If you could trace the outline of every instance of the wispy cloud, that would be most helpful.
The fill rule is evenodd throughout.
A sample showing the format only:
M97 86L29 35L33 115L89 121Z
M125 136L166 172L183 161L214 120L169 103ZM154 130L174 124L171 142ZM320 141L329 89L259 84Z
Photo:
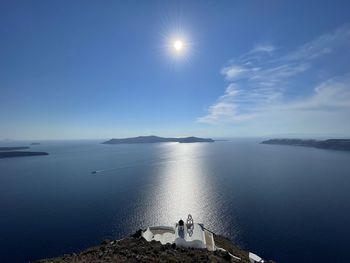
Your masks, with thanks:
M230 84L226 89L225 93L220 97L218 102L209 107L209 113L205 116L198 119L199 122L206 123L215 124L221 122L234 122L247 120L253 118L254 116L253 114L249 114L241 113L238 105L234 100L245 100L240 96L244 95L241 90L236 89L234 84ZM246 99L249 100L248 96Z
M291 52L285 56L281 57L280 61L287 61L312 60L319 57L330 53L336 49L341 45L348 44L350 37L350 26L347 24L328 34L323 35L303 45L295 50L296 51Z
M226 79L230 81L236 80L239 77L243 75L243 73L247 72L247 69L241 66L237 65L231 65L233 66L224 67L221 71L222 74L225 75Z
M346 75L346 76L335 78L330 79L318 85L314 90L313 94L309 97L299 101L294 101L284 106L285 109L294 110L324 111L336 110L343 109L350 109L350 75Z
M345 76L321 81L313 90L308 87L300 88L300 82L294 80L311 71L316 63L317 59L327 56L341 47L349 47L350 39L350 25L345 25L330 33L321 36L289 52L282 54L277 54L280 50L269 44L260 44L241 56L233 59L226 66L222 68L221 73L229 83L223 95L218 98L208 109L207 114L196 120L201 123L213 124L241 122L251 120L260 116L266 116L269 111L289 111L332 110L350 107L350 98L349 75L345 73ZM298 90L302 90L300 98L296 99L288 95ZM304 90L312 90L308 93Z
M274 45L268 44L264 43L266 44L259 44L254 47L250 52L250 53L254 53L263 52L271 53L277 49L273 46Z

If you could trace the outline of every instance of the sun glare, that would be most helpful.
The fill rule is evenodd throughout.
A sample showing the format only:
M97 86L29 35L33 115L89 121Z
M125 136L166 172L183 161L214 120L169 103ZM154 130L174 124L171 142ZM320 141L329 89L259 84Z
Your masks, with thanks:
M183 46L183 42L180 40L176 40L173 45L176 51L178 51L178 52L182 50Z
M164 33L163 38L164 36L164 44L161 48L167 53L165 54L171 57L171 62L175 61L177 62L181 62L182 65L183 63L184 62L189 62L190 55L192 54L193 48L193 42L191 42L191 39L188 34L181 30L173 30L173 33L168 33L172 31L170 29L169 31Z

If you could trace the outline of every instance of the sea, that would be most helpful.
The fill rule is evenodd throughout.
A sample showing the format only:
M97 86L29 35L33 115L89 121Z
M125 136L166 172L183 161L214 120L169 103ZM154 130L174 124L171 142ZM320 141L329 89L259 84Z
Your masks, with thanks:
M265 258L284 263L295 262L349 262L350 228L350 153L304 147L261 144L262 139L251 138L207 143L166 143L106 145L100 140L60 141L41 141L40 145L30 146L32 151L46 151L50 155L0 159L0 262L26 262L76 252L97 244L106 239L119 239L152 225L171 225L191 214L195 222L203 223L205 227L218 234L224 235L243 248ZM24 146L30 142L2 142L0 146Z

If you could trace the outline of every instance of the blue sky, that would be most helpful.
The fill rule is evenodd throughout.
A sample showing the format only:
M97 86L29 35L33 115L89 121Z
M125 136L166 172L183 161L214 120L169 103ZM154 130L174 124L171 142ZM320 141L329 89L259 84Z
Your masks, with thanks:
M348 1L287 1L268 0L264 1L0 1L0 139L65 139L122 137L152 134L167 136L243 137L247 136L304 135L347 136L350 132L350 21ZM177 37L184 42L183 54L176 55L170 42Z

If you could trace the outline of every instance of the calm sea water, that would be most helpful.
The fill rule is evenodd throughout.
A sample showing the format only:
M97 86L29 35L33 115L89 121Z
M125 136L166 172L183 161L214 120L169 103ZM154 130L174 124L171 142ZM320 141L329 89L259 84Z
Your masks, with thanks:
M225 235L243 247L263 257L283 262L345 262L349 260L346 252L350 244L350 153L291 146L261 145L258 140L241 139L224 142L185 144L172 143L127 145L103 145L95 141L45 142L41 145L30 147L34 150L48 151L51 155L0 160L0 262L21 262L73 252L95 245L105 239L117 239L149 225L169 225L191 213L195 221L202 222L214 232ZM99 174L90 174L95 170L105 170Z

